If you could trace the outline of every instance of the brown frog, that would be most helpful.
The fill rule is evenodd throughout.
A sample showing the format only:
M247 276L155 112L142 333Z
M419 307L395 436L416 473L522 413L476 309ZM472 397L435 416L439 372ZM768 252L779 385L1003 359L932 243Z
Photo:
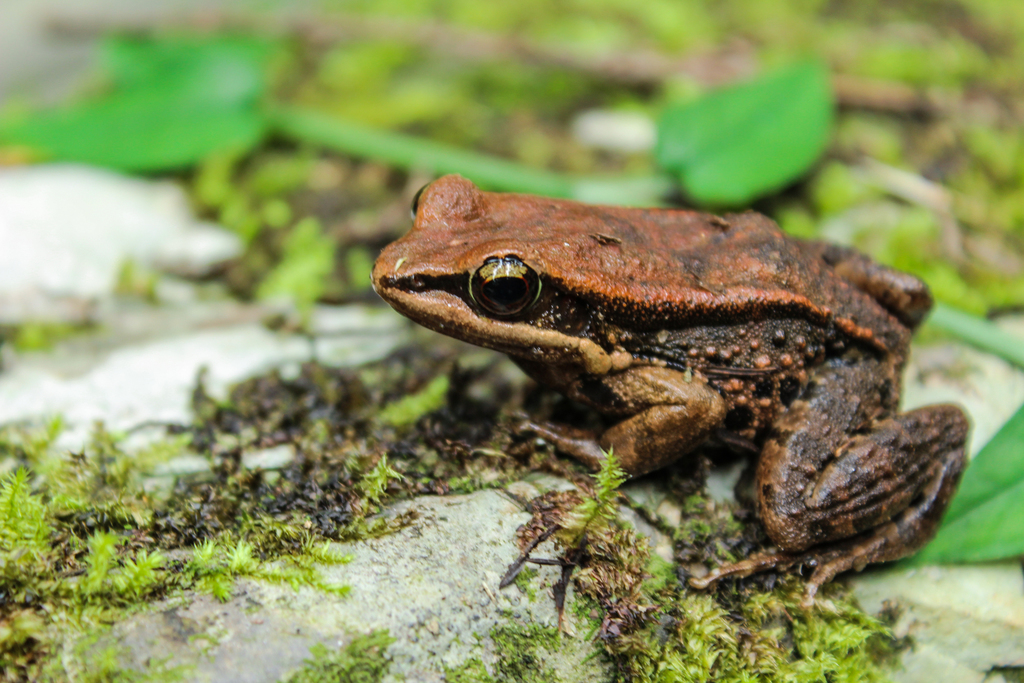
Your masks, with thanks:
M900 414L901 375L912 331L931 308L931 295L920 280L876 263L852 249L786 237L770 219L752 212L719 217L686 210L620 208L523 195L482 192L463 177L448 175L423 188L414 203L415 224L408 234L382 251L372 274L375 290L398 311L432 330L506 353L532 378L619 421L599 435L546 424L532 429L594 469L611 450L629 474L640 475L665 466L708 441L759 453L755 484L761 520L778 551L721 568L693 584L701 588L727 575L743 576L772 567L814 566L806 597L841 571L909 555L931 538L961 476L968 423L959 407L940 404Z

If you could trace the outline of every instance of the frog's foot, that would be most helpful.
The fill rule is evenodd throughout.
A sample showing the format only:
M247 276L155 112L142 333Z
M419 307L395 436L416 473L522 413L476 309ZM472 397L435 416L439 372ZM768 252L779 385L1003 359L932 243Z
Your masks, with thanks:
M852 569L860 572L867 564L901 558L918 548L929 538L941 515L958 478L948 476L948 470L959 468L961 457L956 452L946 457L950 462L939 462L933 466L936 471L916 503L888 522L848 540L816 546L805 551L759 554L740 562L718 568L702 578L691 578L689 582L694 588L703 589L726 577L741 578L772 569L783 571L796 567L813 567L813 572L807 583L801 606L807 608L812 607L818 589L839 574Z
M796 562L797 557L787 553L758 553L740 562L722 566L699 578L693 577L688 580L691 587L703 590L713 585L723 578L742 578L773 569L785 570Z
M768 553L755 555L743 561L717 568L704 577L690 579L689 584L696 589L705 589L725 578L742 578L768 570L786 571L794 567L813 567L814 571L806 583L804 596L800 606L806 609L813 606L819 588L840 573L852 568L859 570L872 561L872 551L877 544L865 542L850 548L845 547L853 544L844 544L843 548L824 548L803 553Z
M530 434L543 439L554 446L560 451L569 455L582 463L591 470L596 471L600 469L605 457L599 444L597 434L588 430L558 424L540 423L527 419L523 419L513 428L517 433Z

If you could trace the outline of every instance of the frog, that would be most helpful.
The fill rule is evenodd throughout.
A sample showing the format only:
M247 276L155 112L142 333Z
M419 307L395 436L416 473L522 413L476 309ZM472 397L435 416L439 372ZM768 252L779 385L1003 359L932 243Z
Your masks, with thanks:
M727 577L741 578L772 569L811 568L804 599L811 604L819 588L842 572L911 555L932 538L962 475L969 423L961 407L944 403L901 412L899 402L911 337L932 306L930 291L920 279L876 262L850 247L788 237L770 218L752 211L717 216L688 209L607 206L524 194L483 191L460 175L446 175L423 187L413 202L413 225L407 234L384 248L371 271L374 290L397 311L433 331L507 354L531 379L601 413L610 425L600 433L566 425L527 422L530 431L590 468L599 469L611 452L629 477L655 472L707 445L753 454L757 514L772 545L766 550L688 580L701 590Z

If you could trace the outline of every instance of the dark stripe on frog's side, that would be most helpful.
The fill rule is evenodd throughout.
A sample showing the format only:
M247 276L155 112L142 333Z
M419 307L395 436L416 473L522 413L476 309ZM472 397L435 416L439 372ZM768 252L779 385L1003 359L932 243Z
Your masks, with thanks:
M760 320L742 324L700 325L651 331L614 329L618 344L635 356L690 368L708 368L710 373L732 376L759 376L767 372L787 371L801 367L810 367L821 363L830 353L829 347L832 340L827 330L816 327L803 320ZM780 361L788 355L790 361L788 365Z

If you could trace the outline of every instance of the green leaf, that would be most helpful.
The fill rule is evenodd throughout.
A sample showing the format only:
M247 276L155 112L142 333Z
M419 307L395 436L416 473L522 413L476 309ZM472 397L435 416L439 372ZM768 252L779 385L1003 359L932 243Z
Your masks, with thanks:
M656 157L660 167L677 175L690 197L703 204L724 205L742 204L785 186L806 172L825 149L833 119L833 104L827 69L817 61L798 63L753 81L713 92L691 103L668 107L659 121Z
M992 353L1024 369L1024 339L1005 330L989 320L964 312L938 302L927 319L927 324L941 329L978 348Z
M942 526L933 541L913 559L914 564L945 562L976 562L1024 555L1024 407L1021 407L977 455L966 470L958 491L945 515Z
M156 41L109 39L103 49L104 64L113 87L105 96L48 112L43 112L23 120L0 123L0 144L28 146L39 157L95 164L127 171L150 172L190 166L218 149L247 149L261 141L267 126L259 105L267 87L267 69L275 44L266 40L217 37L213 38L168 38Z

